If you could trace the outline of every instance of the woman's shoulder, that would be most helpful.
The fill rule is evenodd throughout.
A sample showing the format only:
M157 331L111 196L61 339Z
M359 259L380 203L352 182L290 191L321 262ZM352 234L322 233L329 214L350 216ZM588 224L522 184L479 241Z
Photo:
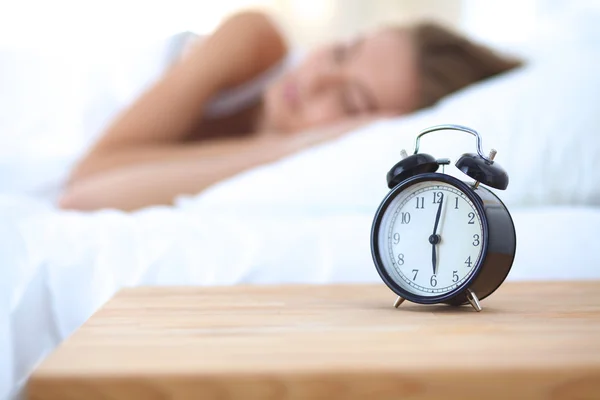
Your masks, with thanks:
M241 11L233 14L224 21L224 24L231 23L231 24L248 25L252 26L256 30L266 35L271 35L275 38L280 39L285 39L285 32L282 26L274 15L262 11L248 10L246 11Z
M241 111L257 102L268 85L275 81L289 69L298 63L301 58L301 52L289 50L282 59L260 74L242 84L219 93L205 105L204 116L208 118L217 118L232 114Z
M274 17L267 13L258 11L242 11L234 14L228 17L220 24L219 29L226 29L235 32L239 32L239 41L251 40L262 43L261 48L270 52L268 59L268 67L279 63L286 58L289 52L290 48L288 36L284 28ZM173 39L179 51L180 58L184 58L188 53L191 48L207 40L212 34L201 34L191 31L177 33ZM252 38L248 37L248 33L251 33Z
M223 21L222 27L230 27L235 31L239 31L241 40L247 40L247 37L242 37L242 34L251 36L253 40L257 40L262 44L261 48L270 53L269 56L273 64L283 58L289 49L289 42L287 33L275 16L262 11L249 10L238 12L230 16Z
M266 13L255 11L248 11L235 14L223 22L223 26L228 25L240 32L252 32L254 39L249 41L253 46L256 56L265 62L259 70L245 81L224 90L214 96L205 107L204 116L208 118L220 117L233 114L242 110L257 102L265 88L296 63L299 58L298 54L290 45L284 30L279 24L276 19Z
M177 39L177 46L181 59L185 57L204 42L208 42L214 34L221 33L221 39L226 34L230 43L229 50L238 49L238 60L246 60L238 65L245 70L244 79L223 88L213 95L203 108L204 118L217 118L232 115L247 108L257 102L265 88L285 71L296 63L298 59L298 53L292 50L284 30L275 18L266 13L255 11L243 11L227 17L213 34L201 35L190 32L182 33ZM241 56L239 52L244 52L246 56Z

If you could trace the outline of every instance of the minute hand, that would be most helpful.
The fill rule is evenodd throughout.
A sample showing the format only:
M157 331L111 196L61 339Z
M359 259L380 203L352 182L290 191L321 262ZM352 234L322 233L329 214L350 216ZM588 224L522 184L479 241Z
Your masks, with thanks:
M433 235L436 235L437 230L441 214L441 213L444 197L442 192L442 197L441 197L436 215L436 217L433 230Z

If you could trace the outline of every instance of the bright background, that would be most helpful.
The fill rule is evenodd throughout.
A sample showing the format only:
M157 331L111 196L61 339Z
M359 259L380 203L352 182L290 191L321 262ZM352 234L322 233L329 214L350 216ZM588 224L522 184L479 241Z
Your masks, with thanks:
M351 34L384 22L403 22L421 18L432 18L443 22L485 41L505 43L520 43L552 25L553 16L563 16L574 3L585 8L600 8L600 2L592 0L567 1L559 0L367 0L225 0L212 1L192 0L155 0L151 1L131 0L1 0L0 5L0 47L58 47L114 44L159 37L187 30L203 33L211 32L227 14L245 8L257 8L267 10L277 16L295 43L302 46L307 46L328 38Z

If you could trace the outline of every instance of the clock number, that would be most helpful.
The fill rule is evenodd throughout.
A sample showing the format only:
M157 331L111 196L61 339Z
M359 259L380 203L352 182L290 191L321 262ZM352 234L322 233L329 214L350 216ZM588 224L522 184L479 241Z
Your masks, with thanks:
M413 269L412 272L414 273L413 280L414 281L416 280L419 270L417 269Z
M473 246L479 246L480 242L480 238L478 234L474 234L473 237L474 241L473 242Z
M454 270L456 271L453 271L453 282L457 282L459 279L459 277L457 273L459 271Z
M398 256L398 264L400 265L404 265L404 254L400 253Z
M431 276L430 280L430 284L432 287L436 287L437 285L436 275L435 274Z
M465 262L465 265L466 263L469 268L473 267L472 266L472 263L470 255Z
M417 202L416 209L424 209L424 197L416 197Z
M406 224L410 223L410 221L411 217L409 212L402 212L401 217L401 224Z
M472 212L471 211L468 215L468 216L470 219L468 223L469 224L474 224L474 222L475 214Z
M459 205L458 207L459 202L459 198L457 197L455 197L455 208L453 209L459 209Z
M433 204L438 204L442 202L443 200L443 193L441 192L433 192Z
M398 233L394 233L393 237L394 243L394 245L397 245L399 243L400 239L400 234Z

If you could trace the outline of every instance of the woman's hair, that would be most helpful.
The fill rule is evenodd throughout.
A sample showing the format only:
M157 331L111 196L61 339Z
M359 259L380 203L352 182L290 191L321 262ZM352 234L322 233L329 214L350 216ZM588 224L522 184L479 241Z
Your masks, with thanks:
M476 82L510 70L521 65L520 61L503 56L494 52L489 48L473 42L458 34L434 22L421 22L409 28L416 51L419 94L417 108L423 108L433 105L443 97Z

